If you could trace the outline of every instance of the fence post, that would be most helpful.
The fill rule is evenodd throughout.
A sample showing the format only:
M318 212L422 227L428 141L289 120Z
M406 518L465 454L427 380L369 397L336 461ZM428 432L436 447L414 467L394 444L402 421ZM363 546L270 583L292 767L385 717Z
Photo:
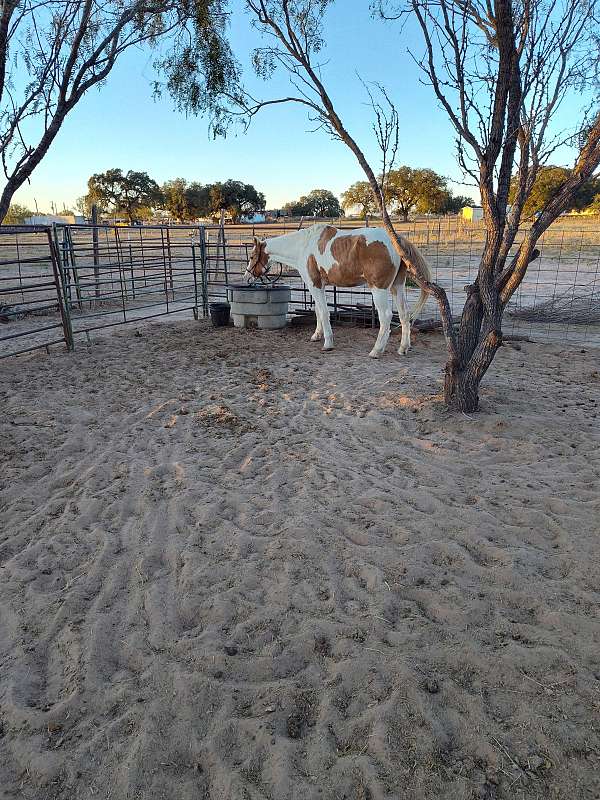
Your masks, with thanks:
M101 293L100 290L99 246L98 233L98 212L97 205L93 204L91 208L92 236L93 259L94 269L95 295L97 301L99 301Z
M194 236L192 232L190 236L191 253L194 287L194 302L193 315L195 320L197 321L199 317L198 312L198 294L197 271L197 262L196 257Z
M173 274L172 254L170 236L170 231L168 225L166 228L166 236L168 257L169 269L169 283L171 291L173 301L175 301L175 296Z
M46 229L47 236L57 295L57 300L61 317L66 347L69 352L74 351L74 340L64 271L60 256L60 251L57 245L57 239L56 226L53 224L53 231L49 228Z
M124 322L127 322L127 309L126 304L129 299L127 291L127 287L125 275L125 270L122 255L122 244L119 231L117 227L115 227L115 237L117 252L117 258L119 273L119 283L121 298L122 313Z
M70 271L68 266L61 257L61 249L59 242L56 223L52 223L51 230L51 234L49 228L49 235L51 238L54 248L55 257L60 270L61 282L64 288L63 292L65 304L70 307L72 299Z
M205 226L201 226L199 230L200 248L201 270L202 296L203 316L207 317L209 312L208 305L208 291L207 268L207 259L206 236Z
M74 245L72 237L72 232L70 226L63 227L64 263L70 264L75 284L78 303L80 312L82 309L82 296L79 278L78 269L76 262Z
M224 225L221 225L219 233L219 236L221 243L223 258L223 266L224 270L225 284L228 284L228 270L226 248ZM218 251L218 243L217 245L217 253Z
M128 243L129 253L130 275L131 285L132 297L135 301L136 296L135 285L135 273L134 266L133 251L131 241L129 238Z

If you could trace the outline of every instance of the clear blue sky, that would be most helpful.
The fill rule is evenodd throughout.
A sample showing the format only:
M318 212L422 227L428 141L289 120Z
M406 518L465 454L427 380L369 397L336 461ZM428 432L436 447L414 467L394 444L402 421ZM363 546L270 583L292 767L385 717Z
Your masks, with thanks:
M158 182L177 177L204 182L234 178L253 184L266 195L268 208L275 208L315 188L328 188L338 195L353 182L365 178L354 158L342 143L331 140L325 132L312 133L303 107L288 105L265 110L255 119L249 131L214 141L208 137L207 121L177 113L168 95L157 101L152 99L152 54L138 50L124 55L104 86L87 94L67 119L44 161L35 171L30 184L19 191L14 200L34 207L34 198L40 210L49 210L51 204L73 206L75 199L86 192L87 177L113 167L146 171ZM400 148L397 163L420 167L430 167L450 178L454 192L478 196L476 190L461 185L461 174L456 162L453 133L443 111L438 108L431 89L420 82L421 76L406 48L421 52L420 38L415 30L370 18L367 0L342 0L329 12L326 29L328 42L322 76L348 128L359 141L374 166L378 167L378 153L372 132L370 110L356 72L366 81L378 81L385 85L400 111ZM231 41L238 57L244 64L257 39L245 13L238 10L231 19ZM277 95L284 85L283 78L264 83L247 72L250 89L265 98ZM242 8L241 0L232 0L232 7Z

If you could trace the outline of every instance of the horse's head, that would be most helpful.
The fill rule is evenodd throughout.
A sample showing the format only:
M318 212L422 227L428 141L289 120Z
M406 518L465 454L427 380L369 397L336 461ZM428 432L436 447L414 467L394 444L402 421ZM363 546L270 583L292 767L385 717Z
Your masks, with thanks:
M265 274L267 265L269 260L269 256L266 250L266 243L254 236L254 243L246 269L245 274L246 279L250 282L255 279L261 278Z

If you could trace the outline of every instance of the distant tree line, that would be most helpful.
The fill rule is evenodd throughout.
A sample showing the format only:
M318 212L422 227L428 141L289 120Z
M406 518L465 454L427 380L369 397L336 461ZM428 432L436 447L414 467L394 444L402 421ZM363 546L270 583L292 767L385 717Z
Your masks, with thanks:
M22 204L14 203L10 205L1 225L20 225L25 224L26 220L36 215L37 212ZM73 210L65 207L56 213L63 216L74 215Z
M414 169L404 166L389 172L385 189L388 206L405 220L412 211L419 213L457 213L465 205L473 204L473 199L466 197L453 195L447 187L446 179L429 169ZM324 189L316 189L294 201L283 206L282 210L285 215L332 218L340 217L353 208L359 208L362 216L373 214L377 208L370 185L367 181L358 181L341 194L341 202L331 191Z
M310 193L299 198L299 200L287 203L283 206L282 211L286 216L302 216L326 218L335 218L343 216L344 212L337 197L330 190L322 189L314 189Z
M243 217L265 209L265 196L252 185L234 180L204 184L179 178L167 181L161 186L145 172L112 170L92 175L88 181L88 193L77 200L77 210L85 216L90 216L92 204L96 204L101 214L127 218L129 222L149 219L157 209L166 211L172 219L184 223L200 218L218 219L223 211L235 224ZM406 221L410 213L456 214L462 207L475 204L470 197L455 195L448 189L446 179L429 169L416 169L403 166L390 172L385 187L386 200L389 208ZM357 208L362 216L374 214L377 209L369 183L359 180L342 193L341 201L328 189L315 189L295 201L286 203L281 210L284 216L301 216L333 219L343 216L345 212ZM541 167L523 212L524 218L531 218L553 198L570 175L570 169L557 166ZM587 211L600 214L600 175L591 178L579 189L567 211ZM20 225L35 213L24 205L12 203L3 222L8 225ZM516 185L513 178L509 199L512 203ZM65 208L59 214L70 215L72 210Z
M549 165L540 168L531 192L523 208L523 218L532 218L549 202L556 196L565 182L572 175L572 170L562 167ZM578 189L566 211L587 211L600 214L600 175L593 176ZM516 177L513 177L510 188L509 201L513 202L517 187Z
M236 223L244 216L265 209L265 196L252 185L231 179L210 184L187 182L183 177L167 181L161 186L145 172L130 171L123 173L121 169L110 169L105 172L92 175L88 181L88 193L77 201L78 210L89 217L92 205L96 205L102 215L123 216L131 222L150 218L157 209L167 211L171 218L179 222L187 222L200 218L218 218L223 211Z
M429 169L421 169L402 166L396 169L390 170L384 183L384 194L388 207L406 221L411 212L439 214L456 213L465 205L473 205L474 201L470 197L454 196L448 187L446 178ZM348 188L342 195L342 204L345 210L355 207L359 207L363 216L374 213L377 207L369 182L360 180Z
M403 166L389 172L384 187L384 194L388 207L405 221L412 212L423 214L456 214L465 206L474 205L473 198L453 194L447 185L447 180L430 169L415 169ZM524 208L524 218L531 218L553 198L570 175L572 171L564 167L546 166L540 168L531 193ZM367 181L358 181L341 194L342 206L346 211L358 207L362 216L373 214L377 208L370 185ZM577 192L567 211L581 211L588 210L593 213L600 213L600 175L588 180ZM513 178L509 200L513 202L516 189L516 178Z
M32 216L33 212L27 207L21 204L15 203L10 205L2 223L4 225L20 225L24 223L26 219Z

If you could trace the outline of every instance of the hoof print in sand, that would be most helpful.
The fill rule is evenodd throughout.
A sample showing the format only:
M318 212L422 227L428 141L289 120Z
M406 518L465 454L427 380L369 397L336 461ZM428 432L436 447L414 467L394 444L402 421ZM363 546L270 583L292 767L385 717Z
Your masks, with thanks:
M288 737L292 739L300 739L306 734L306 730L314 725L315 719L313 707L313 696L306 694L297 697L295 710L287 717L286 728Z

